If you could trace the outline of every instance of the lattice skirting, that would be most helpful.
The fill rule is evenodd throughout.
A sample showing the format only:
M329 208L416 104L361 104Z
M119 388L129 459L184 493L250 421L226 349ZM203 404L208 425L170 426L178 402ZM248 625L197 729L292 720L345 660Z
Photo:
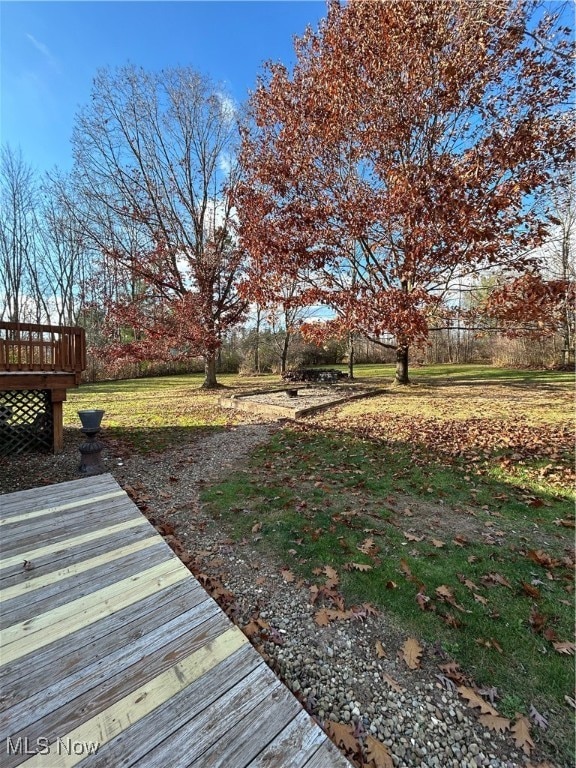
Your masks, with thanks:
M24 390L0 392L0 455L11 455L33 450L42 450L49 451L53 450L53 423L51 399L49 390Z

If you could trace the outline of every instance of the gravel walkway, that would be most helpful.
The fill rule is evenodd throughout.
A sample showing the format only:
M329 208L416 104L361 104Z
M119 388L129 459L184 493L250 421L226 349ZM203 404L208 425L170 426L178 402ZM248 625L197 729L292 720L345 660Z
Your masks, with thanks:
M193 559L207 586L222 584L233 596L222 591L230 615L242 626L251 623L253 629L270 624L259 648L268 662L306 706L324 725L331 721L353 724L356 737L375 736L386 745L397 768L515 768L540 765L534 755L531 762L515 746L513 737L486 730L446 680L440 681L438 665L448 661L439 648L425 647L421 669L410 671L397 654L409 635L383 614L318 627L313 618L316 608L311 605L308 585L285 581L281 573L282 563L266 558L247 541L234 544L199 505L199 489L211 480L222 478L230 469L240 467L253 450L282 425L274 423L248 423L200 437L192 444L152 455L128 454L118 446L109 446L106 467L150 517L166 520ZM78 437L72 434L66 436L67 450L59 456L36 454L0 460L0 493L78 478ZM385 656L379 657L374 649L377 640L381 641ZM555 765L546 761L541 768Z

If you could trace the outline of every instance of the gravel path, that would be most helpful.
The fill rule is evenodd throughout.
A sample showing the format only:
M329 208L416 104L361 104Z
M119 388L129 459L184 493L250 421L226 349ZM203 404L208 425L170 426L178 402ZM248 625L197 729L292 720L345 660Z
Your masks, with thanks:
M486 729L458 695L438 679L438 665L448 661L439 648L425 647L421 669L410 671L397 654L409 635L382 613L361 619L335 622L323 628L312 620L317 609L311 605L308 585L284 580L281 573L282 563L266 557L248 541L233 544L219 524L208 516L199 503L200 487L242 465L253 450L282 426L275 423L247 423L203 436L190 445L151 455L129 455L119 446L109 446L105 466L130 493L149 516L168 521L209 585L219 582L233 594L226 597L228 613L242 626L270 625L263 639L252 638L272 667L312 713L325 725L330 721L353 724L356 736L374 735L388 747L394 766L401 768L516 768L539 765L533 756L532 763L516 748L511 734L502 735ZM78 478L78 437L68 434L66 451L58 456L36 454L0 460L0 493ZM377 640L381 641L385 656L379 657L374 649Z

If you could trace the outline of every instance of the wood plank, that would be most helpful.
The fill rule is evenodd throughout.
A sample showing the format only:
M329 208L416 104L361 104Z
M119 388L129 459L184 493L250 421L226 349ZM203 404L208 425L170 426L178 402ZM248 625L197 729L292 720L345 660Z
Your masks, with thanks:
M238 628L232 626L213 642L194 652L180 662L135 690L130 695L115 702L109 707L59 738L73 742L95 741L102 745L109 741L169 700L175 694L184 689L235 651L248 642L246 638ZM84 755L51 755L51 768L70 768L80 762ZM45 768L43 755L36 755L26 762L27 768Z
M295 718L248 764L250 768L296 768L303 768L327 738L324 733L306 711L301 710ZM299 745L298 749L294 750L294 745Z
M39 589L43 590L52 585L70 578L74 578L85 572L113 562L119 559L152 547L157 547L159 543L157 535L149 537L124 545L87 559L83 559L66 567L51 572L38 575L35 568L30 571L23 571L23 575L30 574L31 578L27 579L21 579L20 582L0 590L0 597L3 603L3 613L9 609L9 601L18 597L23 597Z
M131 543L149 538L151 532L149 526L139 526L118 532L112 536L104 537L83 543L70 549L63 549L34 558L33 567L29 569L23 567L24 558L6 568L2 569L2 562L0 557L0 585L2 589L7 588L15 584L31 580L60 568L65 568L81 562L85 559L110 551L119 546L127 545Z
M87 505L96 504L109 499L122 497L127 498L126 493L121 489L94 496L91 495L82 499L74 498L70 501L53 506L46 507L32 511L20 513L16 513L12 515L0 518L0 526L11 525L36 518L49 515L67 510L75 510Z
M7 559L17 553L25 553L30 549L34 550L40 540L45 545L59 541L64 541L79 530L85 533L96 530L107 528L112 518L117 523L123 521L136 519L130 505L126 500L119 498L106 501L96 510L82 510L58 513L50 519L43 518L26 523L12 532L11 528L5 528L2 532L2 558Z
M22 764L54 768L82 763L82 768L126 768L137 764L149 768L322 768L350 766L243 636L201 587L110 475L72 481L61 491L56 487L13 495L8 506L2 497L3 532L16 532L0 572L4 595L1 638L5 649L0 661L0 742L27 738L34 747L38 738L48 736L52 741L50 755L8 754L6 768ZM88 741L100 745L95 755L73 747ZM24 558L33 561L33 569L23 569Z
M217 736L217 745L191 762L186 758L181 765L190 768L227 768L232 764L237 768L245 768L296 716L301 709L300 703L281 685L269 693L264 700L251 708L249 712L226 730L218 723L216 734L212 731L211 736ZM263 727L263 714L265 718L265 727ZM284 766L282 761L276 765ZM290 750L294 750L293 743Z
M321 744L319 748L305 764L305 768L327 768L331 767L338 768L350 768L350 763L332 742L326 736L326 740Z
M119 490L119 486L109 473L89 477L13 492L0 496L0 503L3 515L13 514L17 511L23 511L27 507L33 510L50 504L52 499L54 504L58 504L62 501L67 501L84 498L100 493Z
M183 581L177 584L114 613L105 621L101 621L77 631L68 637L65 643L56 642L46 646L32 657L33 665L25 666L18 660L0 667L0 710L33 695L35 692L84 669L88 659L103 657L139 640L144 635L171 621L207 599L207 594L197 582Z
M120 609L145 597L189 577L189 572L178 559L174 558L139 573L103 589L93 592L88 603L83 597L23 622L10 626L0 632L0 643L3 649L0 661L0 666L25 656L90 624L100 620Z
M52 429L53 433L52 440L54 453L61 453L64 447L63 416L63 403L59 400L52 400L51 404L52 416Z
M118 532L128 530L135 527L148 526L148 521L143 517L140 519L132 518L117 524L112 525L106 528L101 528L63 540L57 541L45 546L20 554L15 554L0 561L0 569L8 568L14 565L21 565L24 559L34 562L41 557L59 552L60 550L82 545L100 539L111 536Z
M74 373L62 372L42 372L26 371L20 371L0 372L0 391L29 390L72 389L78 386L76 377Z
M144 683L156 677L204 646L213 641L229 629L230 624L214 602L208 598L201 603L165 625L160 626L128 646L124 645L111 654L98 656L84 669L55 682L0 714L0 744L7 736L27 738L33 742L47 733L59 734L68 732L109 707L111 703L130 694Z
M120 580L125 580L151 567L169 560L171 553L162 542L156 541L154 547L145 551L141 549L124 556L111 567L108 558L96 568L78 574L75 578L57 582L40 589L22 594L4 604L4 596L0 618L0 630L19 623L24 623L29 617L45 613L78 600L92 601L92 595L95 591L111 586Z
M245 644L238 650L174 696L165 704L129 727L113 740L103 745L96 756L87 757L81 768L127 768L142 760L142 765L151 765L155 751L162 742L172 740L173 734L182 729L188 733L187 751L195 737L195 732L190 725L191 720L204 709L209 707L235 687L255 670L261 670L265 666L262 659L249 644Z
M197 760L202 764L202 759L206 759L212 749L219 750L220 739L242 718L255 708L260 709L262 704L270 694L278 693L282 685L266 665L259 667L233 688L217 699L209 706L204 707L183 727L171 734L169 739L158 744L153 752L138 761L135 765L150 768L163 768L169 764L172 768L182 768L190 765Z

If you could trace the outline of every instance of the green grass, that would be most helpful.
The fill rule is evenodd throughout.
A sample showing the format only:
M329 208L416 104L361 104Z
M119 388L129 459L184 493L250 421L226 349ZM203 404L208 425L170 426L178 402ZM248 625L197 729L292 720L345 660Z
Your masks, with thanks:
M224 429L229 424L237 421L237 416L218 407L218 397L227 390L206 391L200 388L204 378L200 373L189 375L148 378L87 384L68 392L68 399L64 406L64 426L69 429L80 428L77 410L96 408L106 410L102 424L108 437L126 444L130 449L144 452L161 450L183 444L209 431ZM218 377L224 386L234 389L260 386L261 378L243 378L231 375L223 375Z
M566 755L571 750L569 716L563 696L573 695L573 658L556 652L551 641L531 629L530 618L534 605L558 641L573 640L572 569L564 559L571 540L570 532L553 521L573 518L573 505L552 489L538 497L546 505L532 510L506 485L488 476L474 481L479 493L471 495L466 466L447 467L435 462L413 469L408 447L403 451L326 433L286 431L256 456L250 472L237 474L205 491L204 500L238 540L250 537L254 523L261 523L258 546L275 553L284 565L311 582L320 582L313 569L331 564L340 575L347 605L369 602L394 615L408 631L433 644L439 640L479 685L497 686L503 698L502 714L512 716L510 698L517 695L516 710L528 714L530 705L551 717ZM529 558L532 551L541 551L559 563L548 569ZM452 589L456 607L437 598L436 589L444 585ZM357 549L370 536L378 547L372 558ZM429 599L433 610L420 610L416 597L421 590ZM371 571L346 570L346 565L354 562L372 565ZM538 599L528 595L522 586L537 580ZM509 586L494 583L492 574L505 579ZM407 580L402 564L410 569L413 579ZM476 585L472 590L462 583L463 577ZM439 513L452 518L437 524ZM465 530L465 543L455 540ZM408 541L406 533L422 540Z

